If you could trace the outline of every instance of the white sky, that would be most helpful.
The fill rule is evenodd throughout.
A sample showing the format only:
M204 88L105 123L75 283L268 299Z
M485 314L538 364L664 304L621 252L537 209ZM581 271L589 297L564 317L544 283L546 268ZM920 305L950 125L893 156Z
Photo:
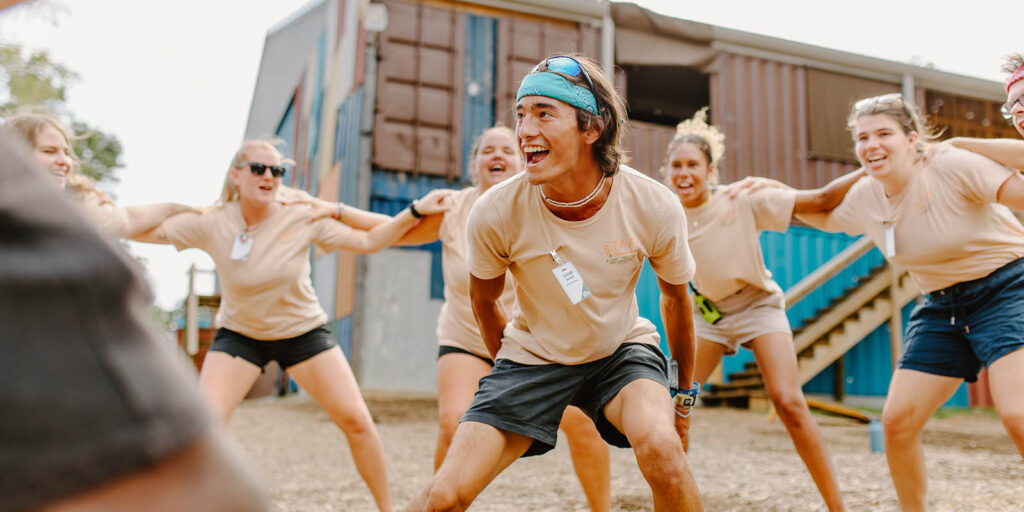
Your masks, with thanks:
M266 30L306 4L308 0L178 0L173 2L126 0L76 0L63 2L64 12L17 7L0 12L0 43L16 43L34 49L47 49L53 58L80 74L80 79L69 91L68 104L74 115L118 136L124 147L121 181L112 191L122 206L172 201L201 206L216 200L228 161L242 139ZM1004 78L998 69L1006 52L1024 51L1024 41L1011 21L1019 19L1020 0L977 0L956 4L955 11L933 0L836 2L817 0L740 1L736 0L637 0L637 4L674 16L890 60L932 62L941 70L996 80ZM187 292L186 272L192 261L209 270L214 264L201 250L178 252L171 247L132 243L133 252L147 260L148 276L156 294L156 305L168 310L176 306ZM56 17L56 25L42 18Z

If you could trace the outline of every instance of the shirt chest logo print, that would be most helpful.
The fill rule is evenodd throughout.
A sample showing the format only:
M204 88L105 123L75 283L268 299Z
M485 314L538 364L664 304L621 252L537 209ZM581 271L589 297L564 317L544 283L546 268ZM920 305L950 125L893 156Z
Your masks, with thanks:
M605 244L603 248L606 258L606 263L611 264L625 264L637 260L638 246L634 238L625 238L610 241Z

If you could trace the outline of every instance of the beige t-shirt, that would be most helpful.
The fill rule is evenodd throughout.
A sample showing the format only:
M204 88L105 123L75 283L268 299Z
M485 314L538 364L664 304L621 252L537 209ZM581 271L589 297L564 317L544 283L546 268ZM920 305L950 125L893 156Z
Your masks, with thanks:
M724 299L749 285L771 293L782 292L765 265L758 235L760 231L767 230L785 232L791 220L796 195L796 190L787 189L767 188L731 199L723 192L713 193L705 203L695 208L684 208L688 224L688 243L699 271L694 278L694 287L713 302Z
M962 282L980 278L1024 255L1024 229L1008 208L995 202L999 188L1014 172L980 155L952 147L934 147L927 159L915 165L908 184L898 196L886 198L882 183L869 177L858 181L850 190L841 204L828 215L799 215L804 222L828 231L843 231L851 235L866 234L887 258L890 250L886 245L886 228L893 225L895 256L887 259L908 271L924 291L928 293Z
M126 235L129 222L127 211L101 195L93 193L78 197L76 203L80 205L85 212L88 219L103 233L112 237L122 237Z
M469 187L458 192L449 198L450 209L446 211L439 228L439 238L442 244L442 268L444 280L444 302L438 320L437 335L439 344L458 347L489 359L490 355L482 338L472 310L469 292L470 282L470 273L467 258L467 245L466 232L469 213L481 192L475 187ZM510 276L506 276L505 287L499 302L507 317L515 311L514 301L513 280Z
M543 204L538 187L530 185L525 174L511 178L487 191L476 203L469 216L469 261L471 273L481 279L492 279L509 270L514 277L518 311L506 327L499 357L525 364L580 364L606 357L626 342L658 344L659 338L653 323L639 316L634 289L645 258L661 279L673 284L686 283L694 274L694 263L687 246L685 214L676 196L665 186L623 165L613 179L607 203L590 219L574 222L559 219ZM555 250L563 261L573 264L592 295L574 306L553 273L557 266L550 251Z
M298 204L284 205L266 220L249 228L247 233L253 243L246 260L232 260L231 254L236 238L246 230L239 203L230 202L221 207L213 207L201 213L183 213L165 220L154 233L179 249L198 248L208 253L215 262L222 291L222 301L217 317L217 325L258 340L275 340L289 338L303 334L325 323L327 318L316 297L310 278L310 244L316 244L322 249L329 252L349 247L352 229L332 219L321 219L309 224L310 206Z

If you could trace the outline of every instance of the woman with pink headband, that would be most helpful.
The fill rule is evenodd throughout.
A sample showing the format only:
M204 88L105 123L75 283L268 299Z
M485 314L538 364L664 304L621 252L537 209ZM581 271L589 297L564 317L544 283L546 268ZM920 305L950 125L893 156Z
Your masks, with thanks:
M982 154L1008 167L1024 171L1024 142L1010 139L987 139L955 137L947 142L960 148ZM1017 52L1008 56L1002 70L1010 74L1006 84L1007 95L1007 101L1001 108L1001 112L1004 118L1011 122L1018 132L1024 137L1024 55Z

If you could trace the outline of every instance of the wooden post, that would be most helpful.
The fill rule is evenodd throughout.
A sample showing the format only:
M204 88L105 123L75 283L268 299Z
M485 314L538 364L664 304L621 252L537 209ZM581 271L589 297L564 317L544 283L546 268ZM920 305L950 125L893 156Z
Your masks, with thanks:
M902 323L902 314L900 305L897 299L897 291L900 285L900 278L901 272L896 266L889 263L890 283L889 293L891 308L891 313L889 322L890 336L890 343L892 362L892 370L895 371L897 363L902 353L903 336Z
M188 355L193 356L197 354L199 347L198 324L198 298L195 291L195 282L196 268L194 262L190 267L188 274L189 283L186 304L186 326L185 349Z
M834 374L833 375L833 396L836 401L841 403L845 398L845 382L846 378L845 371L845 357L841 356L833 365Z

